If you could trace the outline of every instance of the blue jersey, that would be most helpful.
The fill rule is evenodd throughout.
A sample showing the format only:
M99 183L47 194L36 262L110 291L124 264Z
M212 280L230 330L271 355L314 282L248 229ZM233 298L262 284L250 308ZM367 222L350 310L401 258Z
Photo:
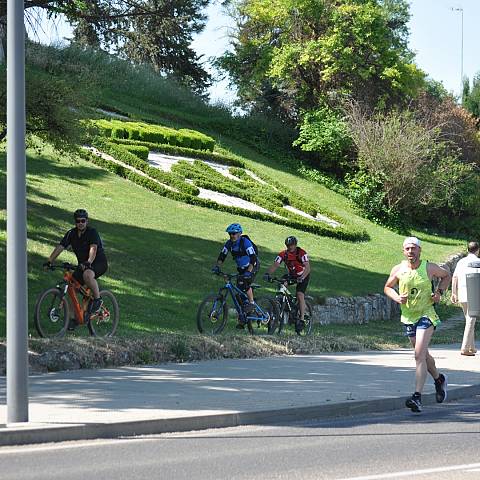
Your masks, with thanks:
M233 243L230 239L225 243L223 248L219 256L225 258L230 251L236 263L238 268L243 269L248 267L251 262L250 260L252 255L254 256L256 255L254 247L252 243L249 239L244 237L241 237Z

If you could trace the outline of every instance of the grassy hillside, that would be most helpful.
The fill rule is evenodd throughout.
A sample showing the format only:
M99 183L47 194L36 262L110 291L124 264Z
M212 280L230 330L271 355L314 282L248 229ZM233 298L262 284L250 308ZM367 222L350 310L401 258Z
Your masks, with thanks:
M225 225L238 220L259 246L264 270L281 248L286 234L298 235L303 247L310 253L313 271L310 291L316 296L339 295L354 295L381 291L386 275L393 264L401 259L401 236L353 216L341 197L306 181L279 171L279 176L316 196L329 200L341 214L348 214L369 231L372 239L368 242L354 243L323 237L252 219L235 217L225 213L180 203L159 196L79 159L61 157L51 150L41 153L30 152L28 158L28 245L30 313L37 293L54 283L58 274L43 273L41 265L63 233L70 227L72 211L79 206L87 207L91 213L92 223L102 235L110 262L110 270L101 283L116 292L121 306L122 318L119 334L130 332L195 331L194 313L202 296L219 286L220 281L209 273L225 237ZM448 254L459 250L460 245L447 239L424 236L424 256L433 260L442 260ZM5 175L2 175L1 198L5 198ZM5 155L0 158L3 172L5 167ZM2 205L2 221L5 219L5 205ZM65 259L74 258L64 254Z
M311 294L317 297L337 295L358 295L381 291L390 267L402 259L401 248L402 236L378 226L358 216L344 197L299 175L292 165L291 152L285 152L285 159L273 144L269 155L268 142L255 144L249 137L253 123L249 119L241 136L233 134L241 127L242 119L230 119L230 125L235 126L230 136L226 127L214 128L227 118L224 110L193 104L189 110L187 101L182 101L178 91L173 91L168 105L162 104L152 88L143 88L134 93L126 80L123 88L114 89L111 84L100 89L94 104L126 113L133 119L178 128L193 128L214 138L219 149L238 155L251 167L310 199L342 218L347 218L353 226L368 233L370 241L354 242L324 237L263 221L170 200L136 185L73 155L60 154L49 147L28 151L28 244L30 317L36 296L43 289L54 284L59 273L43 273L41 266L55 245L72 223L72 212L77 208L87 208L91 216L91 224L98 229L104 241L111 268L101 280L102 285L113 290L118 297L121 310L121 323L118 334L156 332L195 331L195 311L201 298L220 286L221 281L211 275L210 270L226 237L225 226L232 222L240 222L259 247L262 267L258 280L280 250L287 235L296 235L300 240L300 245L309 252L312 266ZM415 232L424 242L423 257L435 261L442 261L449 254L459 251L464 246L458 240L429 235L421 232ZM0 257L5 263L5 154L0 155L1 184L1 228ZM0 335L4 336L5 299L4 295L0 299ZM0 282L5 286L5 274L3 270ZM234 263L229 258L228 265L234 270ZM64 253L61 259L74 260Z

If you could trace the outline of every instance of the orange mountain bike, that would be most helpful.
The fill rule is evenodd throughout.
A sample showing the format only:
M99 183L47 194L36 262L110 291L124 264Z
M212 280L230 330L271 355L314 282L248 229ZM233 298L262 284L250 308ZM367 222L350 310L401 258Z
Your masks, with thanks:
M103 305L97 314L90 314L93 297L89 288L80 284L73 276L73 271L77 268L67 262L60 265L51 265L48 270L63 269L63 280L54 287L47 289L38 296L34 312L34 325L40 336L48 338L63 337L67 330L86 324L91 335L102 337L110 337L114 335L119 321L119 306L114 294L108 290L101 290L100 295L103 301Z

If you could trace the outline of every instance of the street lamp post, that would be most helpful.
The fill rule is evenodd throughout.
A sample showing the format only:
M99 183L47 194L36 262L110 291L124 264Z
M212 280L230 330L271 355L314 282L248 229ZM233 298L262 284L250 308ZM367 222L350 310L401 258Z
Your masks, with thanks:
M25 113L25 45L24 0L7 0L7 7L7 273L7 373L7 423L28 422L28 330L27 301L26 194Z
M464 11L462 7L451 8L452 11L460 12L461 14L461 91L460 89L461 94L460 96L462 103L463 101L463 64L464 36L464 18L463 13Z

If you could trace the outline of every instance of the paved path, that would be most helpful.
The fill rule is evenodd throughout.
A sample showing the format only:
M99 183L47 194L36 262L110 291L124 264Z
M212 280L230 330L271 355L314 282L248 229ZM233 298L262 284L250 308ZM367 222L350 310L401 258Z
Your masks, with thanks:
M115 369L85 370L30 376L30 423L22 426L0 426L0 444L3 433L17 430L74 425L114 424L120 422L136 422L164 419L189 419L215 415L223 415L311 407L329 407L329 415L344 414L345 403L355 404L360 401L376 401L379 406L388 399L400 399L412 393L414 378L414 362L411 350L398 350L385 352L348 353L238 360L226 360L141 367L128 367ZM440 369L448 375L451 389L480 385L480 357L461 357L457 346L434 347L432 351ZM5 391L5 377L0 382L0 425L6 421ZM433 392L433 382L429 378L425 393ZM182 428L199 428L194 419L192 424L184 423Z

